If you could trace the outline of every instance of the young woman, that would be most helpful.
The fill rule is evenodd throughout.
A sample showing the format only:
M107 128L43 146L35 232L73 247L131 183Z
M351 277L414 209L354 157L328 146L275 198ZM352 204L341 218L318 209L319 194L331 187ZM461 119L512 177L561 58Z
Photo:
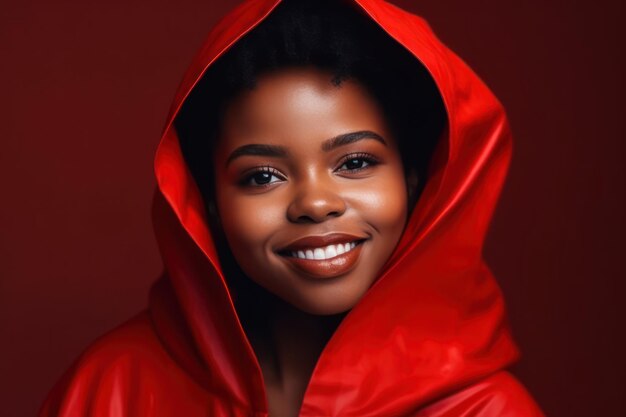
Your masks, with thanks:
M498 102L472 72L434 37L423 20L378 0L328 1L254 0L241 5L218 24L190 68L177 95L154 161L158 184L152 217L167 273L152 288L149 309L95 342L63 377L42 408L41 416L487 416L541 416L541 412L522 386L504 369L519 356L507 327L501 294L481 256L482 240L509 162L511 141L504 113Z

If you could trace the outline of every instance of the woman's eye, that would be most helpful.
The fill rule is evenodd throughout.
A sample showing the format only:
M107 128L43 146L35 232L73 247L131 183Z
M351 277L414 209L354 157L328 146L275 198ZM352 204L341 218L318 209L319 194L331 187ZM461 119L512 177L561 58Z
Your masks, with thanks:
M360 169L369 164L363 159L357 158L356 158L348 160L341 166L343 167L345 166L347 170L351 170Z
M247 186L263 186L271 184L283 180L281 176L277 174L275 170L271 169L262 169L264 170L259 170L245 177L241 182L242 185Z
M361 170L374 165L378 162L374 158L367 154L360 154L358 155L350 155L345 158L344 159L342 164L339 168L340 171L347 171L352 172Z

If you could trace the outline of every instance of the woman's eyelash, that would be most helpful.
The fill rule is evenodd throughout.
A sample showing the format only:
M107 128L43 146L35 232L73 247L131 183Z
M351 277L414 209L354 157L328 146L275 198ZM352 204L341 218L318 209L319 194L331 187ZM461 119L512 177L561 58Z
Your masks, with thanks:
M283 181L285 179L281 173L276 169L270 166L260 166L252 169L246 173L243 178L239 181L239 185L246 187L264 187L276 182L272 180L273 176ZM338 171L347 172L357 172L379 164L378 159L372 155L367 153L354 153L345 156L340 160ZM345 165L346 169L340 169ZM368 165L363 166L364 163Z
M261 166L254 168L250 171L241 179L239 183L241 186L262 187L271 184L277 181L272 181L272 177L276 177L283 180L284 178L279 171L274 168L270 166ZM251 183L256 180L256 184Z
M371 166L375 166L379 163L378 159L372 155L367 153L355 153L344 156L342 159L339 166L340 168L346 165L347 169L341 171L356 172ZM366 166L362 166L362 162L368 163ZM354 166L359 164L361 166ZM352 168L348 167L350 164Z

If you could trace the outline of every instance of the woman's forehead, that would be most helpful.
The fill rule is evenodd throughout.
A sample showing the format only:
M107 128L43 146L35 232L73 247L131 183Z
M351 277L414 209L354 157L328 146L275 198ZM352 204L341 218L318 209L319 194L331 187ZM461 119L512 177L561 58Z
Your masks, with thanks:
M372 131L381 136L389 136L387 122L380 106L361 84L351 79L344 81L338 86L331 83L331 74L320 69L301 68L277 71L260 77L255 88L240 95L228 106L225 113L219 147L225 151L252 141L285 141L295 144L307 144L316 139L326 140L344 133L356 131Z

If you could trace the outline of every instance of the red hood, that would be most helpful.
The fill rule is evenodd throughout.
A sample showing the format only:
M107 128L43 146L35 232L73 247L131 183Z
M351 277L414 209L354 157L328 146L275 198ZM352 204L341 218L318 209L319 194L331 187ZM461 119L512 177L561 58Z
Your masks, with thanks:
M485 233L505 176L511 155L511 137L503 107L468 66L437 39L423 19L380 0L353 0L373 21L404 46L427 68L437 85L445 103L449 124L437 152L432 174L412 215L400 242L377 281L342 322L322 352L304 396L301 417L340 415L361 416L404 415L439 397L508 366L519 356L507 326L502 295L481 255ZM238 318L218 260L199 191L183 159L173 121L187 95L211 63L273 11L279 0L250 0L236 8L214 28L186 74L174 100L156 155L154 166L160 192L156 193L153 215L157 237L168 275L152 288L150 310L160 338L181 365L207 390L217 393L222 402L263 414L267 409L262 371Z

